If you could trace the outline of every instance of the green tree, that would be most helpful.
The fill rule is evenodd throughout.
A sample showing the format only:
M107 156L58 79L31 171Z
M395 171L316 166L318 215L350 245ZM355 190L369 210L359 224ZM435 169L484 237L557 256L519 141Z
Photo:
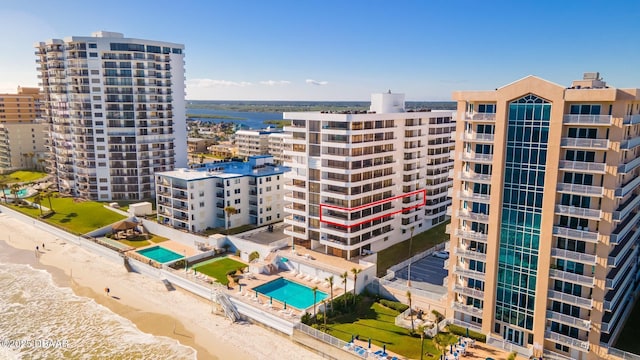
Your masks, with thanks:
M54 212L54 210L52 206L51 197L53 196L53 192L48 190L44 192L44 197L48 199L49 208L51 212Z
M414 326L413 316L412 303L412 295L410 291L408 290L407 289L406 295L408 299L409 306L409 310L411 322L411 329L413 333L415 331Z
M40 210L41 217L43 214L42 208L41 204L41 200L42 202L43 198L40 192L39 191L35 196L33 200L38 206L38 207Z
M318 287L316 286L315 285L312 289L314 301L314 312L313 314L314 322L317 321L316 306L316 298Z
M237 212L236 208L232 206L228 206L224 208L224 210L227 216L227 224L226 228L227 236L229 233L229 228L231 227L231 223L230 221L231 215L236 214Z
M420 360L423 360L424 350L424 340L426 327L425 325L422 325L418 326L417 330L420 334L421 339L421 343Z
M10 188L8 184L3 181L1 182L0 183L0 191L2 191L3 199L4 197L4 202L7 203L7 199L5 190L7 190Z
M346 311L347 301L347 287L348 273L346 270L344 273L340 275L342 282L344 285L344 293L343 295L344 299L344 303L345 309Z
M355 306L357 298L356 293L357 278L358 274L363 270L360 269L352 268L351 271L353 273L354 277L354 292L353 290L354 298L354 306Z
M332 304L333 296L333 292L334 276L332 275L324 280L329 284L330 290L330 302L331 308L333 311L333 302Z
M18 197L18 192L20 189L20 185L16 183L15 183L11 185L10 190L11 193L14 197L14 203L17 203Z

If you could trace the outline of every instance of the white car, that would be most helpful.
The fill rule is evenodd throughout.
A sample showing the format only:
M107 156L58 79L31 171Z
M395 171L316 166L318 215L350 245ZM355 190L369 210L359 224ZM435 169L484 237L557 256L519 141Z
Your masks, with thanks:
M433 253L433 256L441 259L445 259L445 260L449 258L449 252L447 251L437 251Z

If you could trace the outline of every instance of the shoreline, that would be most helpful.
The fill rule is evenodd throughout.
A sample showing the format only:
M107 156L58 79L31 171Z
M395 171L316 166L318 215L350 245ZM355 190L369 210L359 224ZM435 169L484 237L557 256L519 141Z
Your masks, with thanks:
M5 214L0 214L0 239L0 251L8 262L28 265L49 272L57 286L71 288L76 295L90 298L119 315L132 321L140 331L173 339L196 350L198 359L271 359L276 354L283 358L319 359L318 355L267 329L246 323L231 323L227 318L212 313L212 304L179 288L171 292L159 281L147 278L140 274L127 272L124 265L119 265L61 239L28 223L24 223ZM35 246L41 247L45 243L45 250L40 249L36 258ZM109 297L102 291L106 286L111 289Z

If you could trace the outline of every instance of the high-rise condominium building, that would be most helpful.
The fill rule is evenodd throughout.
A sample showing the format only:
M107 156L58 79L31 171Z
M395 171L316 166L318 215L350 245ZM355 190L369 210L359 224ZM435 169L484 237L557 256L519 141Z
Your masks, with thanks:
M19 87L16 94L0 94L0 169L10 170L21 169L44 169L46 147L44 141L48 126L41 121L40 92L38 88L27 88Z
M596 73L586 73L583 80L574 81L569 88L530 76L494 90L455 92L452 97L458 102L458 114L450 231L452 256L449 260L449 294L456 321L489 335L488 342L498 344L501 339L522 353L550 358L571 359L603 358L616 339L632 307L640 285L640 275L638 259L640 231L636 231L640 216L640 89L616 89L606 85Z
M285 201L289 203L284 210L291 215L285 218L285 233L291 237L294 243L348 259L370 251L378 251L408 238L444 221L446 208L451 203L447 198L447 189L452 185L447 175L453 163L449 155L454 146L449 134L455 128L454 111L408 112L404 110L404 94L373 94L370 111L361 113L330 113L312 112L284 113L284 119L291 119L291 125L284 128L290 136L285 137L286 148L283 153L291 158L284 163L292 169L286 176L290 179L286 186Z
M237 130L234 136L235 142L238 148L238 156L243 157L265 155L269 154L269 136L275 131L268 129L264 130Z
M50 171L56 176L58 188L62 192L96 200L134 200L150 198L154 195L154 172L187 166L184 60L184 45L165 42L125 38L120 33L96 32L90 37L71 37L63 39L53 39L36 44L36 56L42 82L44 101L44 118L50 125Z

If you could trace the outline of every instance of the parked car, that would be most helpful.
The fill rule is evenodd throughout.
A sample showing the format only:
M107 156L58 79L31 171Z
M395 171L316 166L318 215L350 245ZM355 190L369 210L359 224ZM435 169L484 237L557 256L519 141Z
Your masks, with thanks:
M433 256L441 259L445 259L445 260L449 258L449 252L447 251L437 251L433 253Z

